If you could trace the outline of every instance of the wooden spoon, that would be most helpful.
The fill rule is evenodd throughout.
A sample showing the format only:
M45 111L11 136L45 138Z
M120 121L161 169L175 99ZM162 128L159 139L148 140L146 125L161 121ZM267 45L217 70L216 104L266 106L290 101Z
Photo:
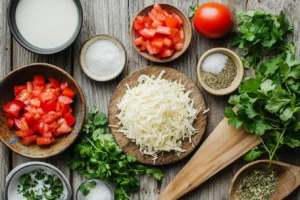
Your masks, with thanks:
M270 169L277 173L279 180L276 192L268 199L270 200L280 200L285 198L286 197L296 189L300 184L300 167L295 166L281 162L273 161L271 167L270 165ZM241 179L251 172L255 169L268 169L269 164L269 160L261 160L250 163L239 170L233 179L230 187L229 194L230 200L237 200L241 199L237 196L236 192L236 189Z

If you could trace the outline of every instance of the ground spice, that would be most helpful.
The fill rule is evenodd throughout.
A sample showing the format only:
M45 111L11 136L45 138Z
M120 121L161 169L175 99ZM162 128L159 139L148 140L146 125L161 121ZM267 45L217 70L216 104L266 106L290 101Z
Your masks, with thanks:
M240 200L268 200L269 198L276 190L278 182L278 178L277 174L273 171L259 170L255 170L243 178L239 184L236 192L237 194L240 198Z
M213 89L218 90L227 88L230 86L237 74L237 68L232 58L228 57L227 61L224 68L223 69L220 73L214 73L206 72L201 69L201 71L202 77L207 86L208 86Z

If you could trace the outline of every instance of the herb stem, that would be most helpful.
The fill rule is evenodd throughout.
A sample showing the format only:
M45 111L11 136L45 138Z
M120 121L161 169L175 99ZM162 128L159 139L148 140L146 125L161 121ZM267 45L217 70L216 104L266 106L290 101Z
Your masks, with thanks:
M277 141L276 145L273 149L273 151L270 157L270 160L269 169L272 163L273 159L273 158L278 148L281 141L286 130L287 129L284 129L280 136L279 140Z

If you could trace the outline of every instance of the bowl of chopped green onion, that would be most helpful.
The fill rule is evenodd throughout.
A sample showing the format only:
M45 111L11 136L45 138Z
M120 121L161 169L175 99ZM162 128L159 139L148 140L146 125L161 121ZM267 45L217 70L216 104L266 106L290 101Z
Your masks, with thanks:
M6 183L4 195L5 200L13 200L20 199L25 200L40 199L71 200L72 198L72 190L69 182L63 173L59 169L52 165L47 163L41 162L28 162L18 166L11 171L8 175L6 179Z

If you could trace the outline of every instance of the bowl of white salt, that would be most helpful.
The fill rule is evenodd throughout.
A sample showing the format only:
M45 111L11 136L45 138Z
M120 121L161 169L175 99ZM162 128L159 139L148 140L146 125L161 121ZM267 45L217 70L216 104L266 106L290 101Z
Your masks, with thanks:
M82 69L85 74L93 80L102 82L111 80L115 78L120 75L124 68L126 64L127 58L125 48L121 41L111 35L103 34L99 34L101 35L96 35L88 39L83 45L81 49L79 60Z
M225 48L215 48L208 51L202 55L198 63L197 69L198 77L200 83L203 88L208 92L215 95L220 96L229 94L236 90L239 86L243 78L244 74L244 68L242 62L240 58L237 54L230 50Z

